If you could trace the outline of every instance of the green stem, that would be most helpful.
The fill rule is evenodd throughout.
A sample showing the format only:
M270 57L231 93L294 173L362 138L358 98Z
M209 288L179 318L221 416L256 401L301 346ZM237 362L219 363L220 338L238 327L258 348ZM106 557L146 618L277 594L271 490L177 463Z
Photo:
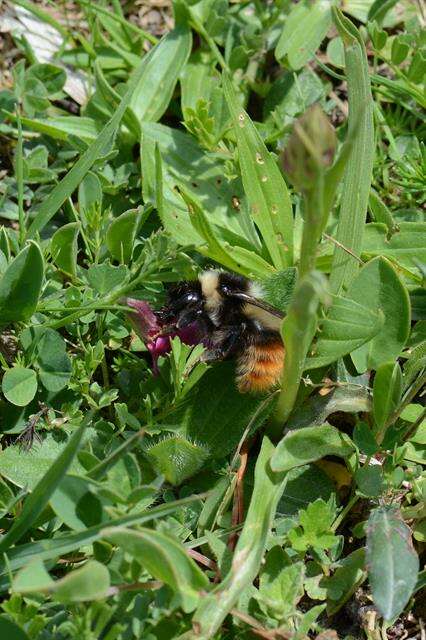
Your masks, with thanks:
M355 494L349 500L347 504L333 523L331 527L331 529L334 533L336 531L344 519L359 499L359 496Z
M21 247L25 244L26 228L24 208L24 189L23 166L23 143L22 126L19 106L16 111L16 115L18 134L16 153L16 161L15 166L18 197L19 227L19 243Z

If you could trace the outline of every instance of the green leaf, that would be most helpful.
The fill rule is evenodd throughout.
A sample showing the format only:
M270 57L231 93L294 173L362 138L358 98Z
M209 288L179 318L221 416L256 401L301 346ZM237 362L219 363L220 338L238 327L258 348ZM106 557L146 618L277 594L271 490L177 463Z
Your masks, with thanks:
M311 548L318 550L330 549L336 544L337 539L331 527L335 516L334 510L331 505L318 498L315 502L309 504L305 510L301 510L299 515L300 525L290 530L288 534L289 541L294 550L304 552Z
M374 378L373 391L373 413L375 424L375 433L378 443L382 442L389 421L399 405L401 399L403 384L402 372L398 362L393 362L384 363L378 367Z
M78 204L80 213L83 217L91 207L97 203L102 203L103 195L102 188L100 180L96 174L90 171L89 171L80 183L78 187Z
M318 425L325 423L329 415L337 412L356 413L364 412L366 413L371 411L371 397L369 391L366 387L362 387L354 388L349 385L331 390L327 395L323 396L313 394L294 411L289 422L288 427L292 429L299 429L303 427Z
M351 285L347 293L347 297L377 313L381 312L384 316L384 323L382 328L371 341L351 353L352 359L358 371L362 372L368 369L376 369L382 363L393 360L399 356L409 336L410 324L410 310L408 294L405 287L389 261L381 257L377 257L365 265Z
M332 615L337 612L354 593L366 577L365 564L365 550L363 549L357 549L340 561L338 567L332 576L322 581L325 584L327 593L327 611L328 615Z
M63 578L54 582L50 589L54 599L62 603L72 603L103 599L107 596L110 585L110 576L106 566L95 560L89 560L84 566L71 572Z
M188 613L194 610L198 603L201 590L205 590L208 584L208 578L187 554L183 546L172 537L159 531L140 528L136 531L118 527L104 529L103 534L110 541L120 546L149 572L153 576L169 585L181 597L183 610Z
M179 189L188 209L190 220L195 230L206 242L208 248L198 247L199 252L205 255L233 271L252 276L263 277L273 271L273 267L254 252L246 249L244 247L232 246L227 242L220 242L217 238L212 226L197 201L193 199L183 185L179 185Z
M286 184L276 163L268 151L261 137L247 113L240 106L230 80L227 76L223 74L223 85L226 98L232 117L235 135L237 139L239 158L244 189L247 196L253 220L259 229L275 268L280 269L292 265L293 255L293 218L291 202Z
M102 539L101 533L105 528L104 522L100 524L81 531L60 535L55 537L20 545L8 550L8 562L0 561L0 573L1 585L9 584L8 579L10 571L19 569L35 558L39 558L43 560L51 560ZM122 526L146 523L171 514L182 507L185 507L200 500L199 496L189 496L189 497L152 507L148 510L144 508L138 512L109 520L109 526Z
M144 59L141 64L134 72L128 84L127 90L113 115L96 138L89 146L65 176L53 189L42 203L36 210L34 219L28 231L28 236L33 237L42 230L66 200L73 193L97 159L103 152L107 144L109 144L119 127L122 118L132 98L134 91L145 71Z
M181 437L170 436L165 438L146 449L146 455L158 473L164 475L166 481L174 485L179 485L186 479L194 475L198 472L209 455L208 449L204 446Z
M311 369L324 366L353 351L376 336L383 325L383 317L380 313L372 311L368 308L350 299L339 296L333 296L333 303L324 318L319 320L319 336L313 347L310 355L305 362L305 369Z
M251 585L259 570L268 536L279 499L284 489L286 481L285 476L272 472L269 462L274 452L274 447L265 435L262 443L262 447L256 462L254 482L254 487L249 507L242 531L235 550L231 569L221 584L204 597L194 615L193 622L199 629L198 633L201 638L209 638L213 636L237 601L244 589Z
M47 390L56 393L65 387L70 380L72 367L70 359L66 352L66 345L64 340L60 334L52 329L47 328L43 332L36 346L36 364L38 365L40 381Z
M41 592L46 590L53 584L53 580L47 572L43 562L40 558L35 558L26 566L22 568L14 578L12 584L12 591L15 593L20 593L24 594L34 592Z
M388 239L388 229L384 224L378 223L372 223L365 225L365 229L362 247L362 253L368 256L382 256L396 261L403 266L414 271L414 258L426 264L426 223L414 222L398 222L399 230Z
M256 598L261 608L266 615L276 618L278 621L286 619L296 612L296 606L304 594L303 582L304 576L304 563L300 561L292 563L285 552L280 546L276 545L269 550L265 558L265 563L262 567L259 577L259 591Z
M46 90L49 95L59 92L65 83L66 79L66 73L64 69L56 65L45 63L40 63L30 66L26 76L35 78L42 82Z
M345 46L345 54L346 76L348 85L349 119L348 139L353 141L345 171L336 240L357 255L360 254L370 188L374 153L374 136L373 111L368 64L364 44L361 36L351 21L342 15L339 9L333 7L332 11L335 24ZM335 246L330 282L331 290L337 294L352 281L358 270L358 261L341 247Z
M217 364L205 373L201 382L191 391L190 396L186 402L168 417L167 423L173 425L179 425L183 435L192 441L206 448L214 458L222 458L236 447L246 427L250 424L252 432L261 425L272 408L272 398L268 398L238 393L235 387L235 364L227 362Z
M275 51L275 58L280 61L287 56L289 66L296 70L301 68L314 57L317 50L330 27L332 22L331 10L332 2L328 0L315 0L313 3L301 2L292 8L284 24L284 28L282 32Z
M288 472L287 481L284 491L277 508L277 514L284 516L288 516L295 515L301 508L305 508L311 503L320 498L327 502L335 493L335 487L332 480L329 477L320 467L315 464L310 464L295 468Z
M400 512L394 507L380 507L371 511L368 522L367 535L367 564L369 580L375 605L386 621L392 621L403 611L411 596L416 584L419 567L419 560L412 544L410 528L403 522Z
M77 222L62 225L53 235L51 241L51 251L52 259L58 268L68 274L75 276L76 272L78 247L78 237L80 230L80 224Z
M37 378L36 374L33 370L18 365L7 370L3 376L2 385L2 391L8 401L17 406L25 406L32 401L37 391Z
M57 516L71 529L80 531L100 523L106 519L104 515L101 501L95 493L91 491L91 487L86 478L76 476L66 475L62 480L50 499L50 505ZM74 473L75 469L71 469Z
M128 271L125 265L114 266L106 262L99 264L92 264L89 268L87 274L87 279L89 283L96 291L102 295L111 292L116 287L117 287L123 283L127 275Z
M142 215L140 209L133 209L123 213L112 221L108 228L106 235L106 243L109 251L113 258L124 264L128 263L131 259L135 240L142 219Z
M190 54L192 45L192 37L190 29L183 25L178 25L163 38L163 39L144 56L140 69L139 78L129 105L140 122L155 121L159 120L167 108L172 97L173 92L179 76Z
M327 294L325 278L319 272L312 272L299 282L294 292L292 300L289 306L287 315L282 325L282 336L286 351L285 364L282 380L282 388L274 418L274 426L281 435L284 424L293 409L305 365L305 359L316 330L317 322L317 311L320 299L324 300Z
M326 424L320 426L308 427L287 433L278 444L271 460L271 466L274 471L279 472L288 471L292 469L320 459L327 455L332 455L344 458L350 456L354 451L354 447L349 437L339 431L335 427Z
M3 615L0 615L0 637L4 638L8 640L30 640L28 635L18 625L11 621Z
M353 440L355 444L361 452L370 456L374 455L380 449L373 434L369 426L364 422L357 422L354 429L353 436Z
M51 496L68 469L79 447L82 436L87 425L91 418L91 413L89 413L85 420L72 436L64 450L54 462L34 488L32 492L25 500L21 513L14 521L10 529L0 540L0 553L5 552L10 546L18 541L34 523L47 504Z
M378 498L384 489L383 472L380 465L365 465L357 470L355 474L355 478L358 490L365 496L371 498Z
M13 322L28 320L35 311L40 293L43 279L44 269L43 258L37 243L31 242L11 261L0 282L0 325L3 326Z

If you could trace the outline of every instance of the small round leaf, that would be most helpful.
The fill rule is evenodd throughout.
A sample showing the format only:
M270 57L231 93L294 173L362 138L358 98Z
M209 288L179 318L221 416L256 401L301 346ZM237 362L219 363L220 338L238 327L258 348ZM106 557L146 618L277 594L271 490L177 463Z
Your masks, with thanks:
M3 393L8 401L17 406L27 406L33 399L37 390L37 377L35 371L21 366L16 366L11 369L8 369L3 377L2 386Z

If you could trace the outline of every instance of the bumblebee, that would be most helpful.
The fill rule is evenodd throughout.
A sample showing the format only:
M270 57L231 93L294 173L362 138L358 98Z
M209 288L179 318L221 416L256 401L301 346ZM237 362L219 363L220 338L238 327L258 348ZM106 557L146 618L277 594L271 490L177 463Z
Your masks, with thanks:
M162 321L179 330L194 325L201 333L206 349L204 360L215 360L229 358L235 358L237 364L236 369L237 386L240 392L263 392L273 387L280 379L283 369L285 352L279 329L283 318L283 313L262 300L263 293L259 284L239 275L213 270L208 270L201 273L197 280L180 282L169 289L165 307L160 311Z

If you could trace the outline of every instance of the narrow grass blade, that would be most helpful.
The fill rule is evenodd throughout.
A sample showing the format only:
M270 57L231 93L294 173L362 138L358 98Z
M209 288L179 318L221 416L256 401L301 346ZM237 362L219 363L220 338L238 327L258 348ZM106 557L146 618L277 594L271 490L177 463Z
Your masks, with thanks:
M86 418L70 439L64 450L37 484L31 493L26 499L21 514L15 520L11 528L8 532L0 541L0 553L5 552L9 547L15 543L27 532L48 503L49 500L59 483L66 473L72 461L78 450L84 431L92 416L90 412Z
M348 139L354 138L354 142L345 172L343 194L336 240L357 255L360 254L371 180L374 151L374 133L372 101L367 58L362 38L353 24L338 9L333 8L334 21L345 46L345 58L349 103L349 124ZM352 281L358 269L358 261L343 249L337 246L334 253L330 284L333 293L338 293Z
M204 640L213 637L245 588L251 584L259 570L268 536L279 498L281 497L286 482L284 474L273 472L270 467L270 460L275 450L269 439L265 435L256 464L254 486L249 508L242 532L236 548L230 572L222 582L220 586L203 599L195 613L192 624L198 628L197 639ZM194 636L184 635L184 639Z
M286 184L276 163L268 151L260 135L248 115L239 104L230 80L227 76L223 74L223 84L225 95L232 117L235 134L237 140L242 179L254 221L259 229L274 266L279 269L292 265L293 257L293 218L291 202Z
M65 201L74 191L78 186L92 166L102 151L117 131L121 121L132 98L134 91L139 84L144 73L143 60L141 64L136 70L129 83L128 88L121 101L115 113L102 130L99 135L91 144L62 180L54 188L36 211L34 219L28 231L28 237L32 238L43 229Z
M9 582L8 578L9 570L15 571L25 566L34 559L50 560L71 552L81 547L89 545L102 538L101 532L107 527L127 526L146 523L161 517L169 515L178 509L205 498L205 494L200 494L160 505L141 512L113 519L108 522L101 522L100 524L81 531L28 543L14 547L7 554L7 563L0 561L0 590L7 588Z

